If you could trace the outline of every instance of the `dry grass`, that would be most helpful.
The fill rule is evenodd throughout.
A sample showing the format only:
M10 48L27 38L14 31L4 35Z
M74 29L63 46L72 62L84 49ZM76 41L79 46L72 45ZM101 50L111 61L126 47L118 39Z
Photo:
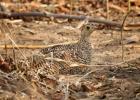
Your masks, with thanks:
M123 31L120 39L120 31L104 29L100 30L95 30L91 37L91 41L93 48L93 56L91 65L80 64L61 59L55 58L51 54L51 57L46 57L38 53L38 48L40 48L40 44L46 47L50 44L54 44L58 43L60 44L64 42L73 42L79 38L79 30L82 25L87 22L87 19L82 22L74 21L69 23L62 20L58 20L56 24L53 19L51 22L41 21L29 22L17 21L13 24L12 21L4 20L0 21L0 28L1 32L0 37L1 41L5 41L0 44L6 43L2 48L6 48L1 50L0 65L0 88L1 86L0 95L0 99L5 100L11 99L16 100L41 100L83 100L118 99L116 100L122 99L139 98L140 83L139 76L140 78L139 60L140 62L139 48L132 48L128 43L126 46L122 43L122 46L120 43L127 37L135 35L136 34L139 38L138 31L134 32L130 31ZM110 11L112 11L112 9L106 12L108 13L110 19L114 17ZM119 13L116 19L123 20L118 16L123 16ZM128 16L127 22L130 17ZM85 69L89 69L86 72ZM139 45L139 41L138 44L133 45ZM121 57L123 57L123 62ZM123 50L123 53L120 52ZM72 14L72 8L71 11Z

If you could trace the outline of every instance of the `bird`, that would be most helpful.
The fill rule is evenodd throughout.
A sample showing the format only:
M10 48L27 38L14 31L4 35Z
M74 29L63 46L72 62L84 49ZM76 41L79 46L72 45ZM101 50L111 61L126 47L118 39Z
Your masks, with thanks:
M27 57L27 61L29 62L29 66L35 70L42 69L43 67L44 72L48 74L49 75L68 74L85 74L88 70L89 72L89 68L85 67L70 67L69 63L68 63L70 61L75 63L76 62L82 64L88 64L88 66L91 62L92 53L92 49L91 42L89 40L90 36L97 27L96 28L96 24L92 23L86 23L88 24L84 24L81 28L81 36L78 40L78 41L70 43L54 44L56 45L49 46L46 48L42 48L36 55L36 53L31 56ZM64 61L59 61L55 59L56 58L58 58L63 60ZM51 54L50 60L48 59ZM52 53L53 55L53 57L55 58L52 58ZM54 60L51 60L52 59ZM67 61L68 59L68 62Z
M90 41L89 40L90 37L93 32L97 27L95 23L87 22L89 23L84 24L81 29L81 35L77 42L72 43L64 44L66 43L62 44L58 44L51 46L46 47L48 48L42 48L40 51L41 54L46 55L53 54L54 59L55 58L58 58L66 60L70 60L70 61L79 63L84 64L89 64L91 63L92 51L92 46Z

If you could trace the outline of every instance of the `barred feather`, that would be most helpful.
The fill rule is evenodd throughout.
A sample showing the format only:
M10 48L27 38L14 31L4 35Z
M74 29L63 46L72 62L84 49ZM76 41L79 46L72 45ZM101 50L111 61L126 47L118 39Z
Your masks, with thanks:
M48 55L51 53L49 52L53 52L53 57L63 59L67 58L68 55L69 59L66 60L68 60L81 63L86 64L90 64L91 60L91 53L92 49L91 44L89 41L90 34L92 33L95 28L93 27L96 26L90 23L89 23L85 25L84 25L82 30L81 33L81 37L78 42L69 44L56 45L46 48L40 50L42 51L39 51L43 54Z

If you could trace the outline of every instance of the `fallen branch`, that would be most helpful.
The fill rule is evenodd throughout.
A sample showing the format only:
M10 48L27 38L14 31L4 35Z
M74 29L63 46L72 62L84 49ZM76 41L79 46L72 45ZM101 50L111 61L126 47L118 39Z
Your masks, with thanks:
M0 16L1 20L3 18L11 18L18 19L26 17L50 17L48 18L52 17L57 18L67 19L65 18L69 19L82 20L88 19L89 22L93 22L107 24L108 25L115 26L121 28L122 26L120 25L122 24L114 21L100 19L84 16L69 15L67 14L55 14L51 13L39 12L29 12L25 13L27 12L23 12L19 13L15 12L9 14L1 12L0 11Z
M37 49L46 48L54 45L48 45L50 46L46 45L17 45L17 47L12 45L6 45L6 48L9 49L14 49L12 48L18 49L16 48L25 49ZM126 49L127 48L140 48L140 45L138 44L130 44L128 45L124 45ZM0 45L0 48L3 49L5 48L5 45Z

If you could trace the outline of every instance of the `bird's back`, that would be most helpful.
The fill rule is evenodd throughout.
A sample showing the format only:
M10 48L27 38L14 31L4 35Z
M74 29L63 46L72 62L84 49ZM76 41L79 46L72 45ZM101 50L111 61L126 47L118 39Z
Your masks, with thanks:
M92 23L88 23L84 25L83 26L81 30L81 36L78 42L74 43L67 44L57 45L43 49L42 48L41 53L46 54L48 54L52 52L53 56L54 57L62 59L64 59L80 63L85 64L90 64L91 60L91 50L92 52L91 48L92 49L91 45L89 41L89 38L95 28L96 28L94 24Z
M50 54L52 51L52 55L54 58L58 58L71 61L74 62L76 62L86 64L90 64L91 60L91 48L92 50L91 45L88 41L81 41L79 42L69 44L59 45L54 45L54 46L42 49L41 52L42 53L46 55L51 56Z

